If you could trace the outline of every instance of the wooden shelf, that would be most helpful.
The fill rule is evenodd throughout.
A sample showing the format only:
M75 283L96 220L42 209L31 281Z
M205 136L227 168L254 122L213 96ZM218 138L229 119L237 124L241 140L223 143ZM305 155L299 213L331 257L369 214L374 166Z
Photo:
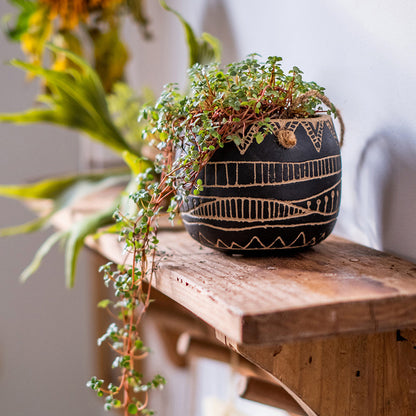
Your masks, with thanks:
M238 343L253 344L275 343L347 333L374 332L416 325L416 265L336 237L331 237L316 247L290 256L255 258L229 256L201 246L189 237L185 231L164 231L159 234L161 252L158 256L159 266L153 285L157 289L189 310L213 327ZM89 245L111 260L117 263L125 260L116 236L106 235L97 242L90 241Z
M157 273L152 285L159 291L214 328L218 339L272 377L299 405L300 413L310 416L414 416L416 407L416 331L407 328L416 327L416 266L409 262L333 236L313 248L290 255L275 257L252 258L240 256L229 256L201 246L193 240L182 230L162 230L159 234L160 241ZM83 202L79 207L55 217L55 224L60 228L65 228L76 219L106 204L110 195L103 195ZM117 264L126 261L116 235L103 235L98 241L88 239L87 245Z

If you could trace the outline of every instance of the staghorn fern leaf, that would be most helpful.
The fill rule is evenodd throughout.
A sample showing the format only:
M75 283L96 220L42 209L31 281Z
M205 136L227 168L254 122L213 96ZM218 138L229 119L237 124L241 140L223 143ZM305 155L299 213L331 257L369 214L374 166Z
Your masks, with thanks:
M71 288L74 286L76 267L78 257L81 249L84 245L85 238L89 235L94 234L101 228L114 223L113 214L117 204L114 204L111 208L88 216L73 224L66 237L65 254L65 267L66 287Z
M39 248L36 253L32 261L25 269L20 276L20 281L24 282L32 275L35 273L40 266L43 259L49 252L54 245L60 241L66 239L69 232L63 231L58 231L49 236Z
M221 43L219 39L208 33L204 31L201 36L200 50L198 56L198 63L205 64L213 62L221 62L222 48Z
M130 169L131 172L134 178L135 177L142 173L147 169L153 167L153 163L148 160L148 159L141 157L139 157L133 154L128 151L124 151L122 155L123 159Z
M46 215L28 222L14 226L7 227L0 229L0 237L7 237L20 234L25 234L37 231L47 226L48 223L52 216L51 214Z
M153 92L147 88L143 88L139 96L131 86L123 82L118 82L113 85L113 89L111 94L107 95L107 99L108 107L114 123L122 134L128 144L136 150L136 154L140 154L144 142L142 139L142 131L144 127L144 122L138 122L141 108L144 104L155 101Z
M84 181L94 183L102 180L111 176L124 178L128 177L128 171L125 169L113 169L109 170L103 170L103 171L80 174L68 175L56 178L46 179L29 184L21 185L0 185L0 196L2 196L17 199L55 199L59 197L70 187L79 182L83 182Z
M12 60L11 64L43 79L51 92L50 96L41 95L39 99L46 107L31 109L23 113L0 114L0 122L19 123L47 122L56 124L81 131L110 148L119 153L128 150L135 153L114 123L109 112L106 98L106 94L98 75L83 59L71 52L49 44L49 49L56 53L62 54L74 63L78 69L69 67L64 71L60 71L44 68L17 60Z
M61 242L65 245L65 278L67 287L72 288L74 284L77 260L81 249L83 247L85 239L88 235L95 234L101 228L114 223L113 217L114 205L110 209L93 214L73 224L70 229L56 232L49 236L39 248L30 264L25 268L20 277L20 281L24 282L37 271L45 257L56 243Z
M10 236L17 234L33 232L45 227L49 225L49 221L54 214L63 209L70 206L76 201L94 192L127 182L130 176L125 170L112 170L98 173L68 176L40 181L33 184L25 185L6 185L0 186L0 196L18 199L52 199L53 206L49 213L37 219L21 225L5 228L0 230L0 237Z

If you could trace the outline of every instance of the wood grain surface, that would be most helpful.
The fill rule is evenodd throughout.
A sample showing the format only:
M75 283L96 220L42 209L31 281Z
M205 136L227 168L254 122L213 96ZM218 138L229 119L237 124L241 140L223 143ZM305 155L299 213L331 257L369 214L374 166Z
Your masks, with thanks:
M410 327L416 324L416 266L408 262L333 236L314 248L289 256L254 258L228 256L200 246L184 232L172 232L164 231L159 234L161 251L158 257L158 270L153 285L163 293L185 307L219 331L240 343L274 343L346 333L364 333ZM115 262L125 261L121 252L121 245L115 236L107 235L99 241L89 241L90 245Z
M308 416L415 416L416 412L416 330L407 329L372 334L342 335L319 339L296 341L281 345L279 349L275 351L263 348L236 344L227 339L221 339L226 345L264 370L275 377L303 409Z
M157 289L189 310L220 332L239 343L251 344L278 343L348 333L370 333L416 326L416 265L406 261L334 236L314 247L291 255L254 258L239 256L230 256L199 245L185 231L166 230L159 232L160 246L157 275L152 283ZM116 263L129 261L116 235L104 235L98 240L88 239L88 245ZM95 200L79 209L55 217L55 225L64 228L102 203L102 198L99 203Z

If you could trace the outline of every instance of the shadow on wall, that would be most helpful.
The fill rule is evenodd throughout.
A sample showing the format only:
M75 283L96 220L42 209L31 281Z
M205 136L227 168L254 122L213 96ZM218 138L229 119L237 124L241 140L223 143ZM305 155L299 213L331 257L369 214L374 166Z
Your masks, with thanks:
M385 128L370 138L364 148L357 165L356 186L356 193L355 214L357 222L363 232L369 236L372 246L385 251L416 261L416 247L415 243L416 227L415 215L416 209L416 139L410 132L395 128Z

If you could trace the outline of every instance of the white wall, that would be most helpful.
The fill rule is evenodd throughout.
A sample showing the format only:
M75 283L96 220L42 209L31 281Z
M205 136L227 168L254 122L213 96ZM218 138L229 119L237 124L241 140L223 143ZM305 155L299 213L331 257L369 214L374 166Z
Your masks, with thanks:
M416 123L414 99L416 95L416 57L413 50L416 40L416 3L411 0L370 0L366 1L330 0L300 0L292 2L273 0L172 0L168 3L178 9L199 30L209 31L223 41L225 62L241 58L251 52L282 56L286 66L297 65L304 71L305 77L326 86L329 98L342 110L347 128L343 157L343 202L336 232L357 241L416 260L416 223L413 218L416 205ZM18 276L45 235L0 240L0 263L2 267L0 285L0 413L14 415L99 415L102 406L84 386L84 381L91 375L92 345L88 333L91 322L90 288L83 265L74 291L69 292L64 289L61 257L55 251L37 276L22 287L18 282ZM21 182L44 175L77 169L78 150L75 136L58 129L35 127L17 127L0 125L0 183ZM157 1L149 1L149 14L153 22L154 42L145 45L134 28L127 29L135 56L128 71L136 87L147 83L159 92L162 84L172 81L184 82L186 55L181 26L173 16L160 9ZM37 87L24 84L21 72L6 66L0 66L0 112L24 109L32 99ZM215 384L215 377L225 380L224 370L213 367L207 371L204 363L185 384L199 381L197 395L200 399L211 390L206 385L214 382L213 392L224 390L226 384ZM29 219L30 214L18 204L1 199L0 226ZM2 36L0 53L1 61L19 55L16 46L7 44ZM6 2L0 2L0 15L7 10Z

